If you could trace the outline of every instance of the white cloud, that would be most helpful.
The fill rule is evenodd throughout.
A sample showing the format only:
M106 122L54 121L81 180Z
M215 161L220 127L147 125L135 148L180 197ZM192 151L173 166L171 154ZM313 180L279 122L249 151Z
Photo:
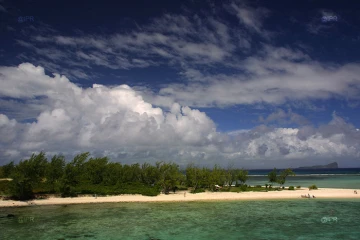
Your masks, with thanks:
M198 107L221 106L229 106L237 104L253 104L260 103L281 104L290 101L322 99L328 99L334 97L340 97L354 100L359 99L360 93L360 64L352 63L341 65L328 66L316 61L312 60L306 55L299 51L294 51L287 48L276 48L265 45L264 49L259 55L250 57L239 64L238 68L248 74L233 74L229 75L221 74L205 74L201 72L190 69L183 73L192 80L191 82L182 84L170 84L159 91L160 95L170 97L181 104Z
M110 87L96 84L91 88L83 89L70 82L66 77L56 74L52 77L45 75L43 68L28 63L13 67L0 67L1 87L0 96L18 98L32 98L38 95L46 95L43 104L48 106L40 112L35 123L21 123L2 114L0 116L1 149L8 149L0 152L1 161L7 161L15 157L19 159L27 156L32 152L45 151L49 153L61 153L71 156L81 151L90 151L94 154L107 154L115 160L121 160L122 162L141 161L173 160L181 164L196 160L203 164L224 163L228 161L236 161L243 166L264 161L270 167L279 160L288 160L310 158L358 157L360 152L360 132L334 113L333 119L329 124L314 128L306 126L299 128L271 128L261 125L253 129L223 133L217 131L215 124L204 112L174 103L169 107L169 111L153 106L142 97L141 93L126 85ZM286 116L293 113L285 112Z

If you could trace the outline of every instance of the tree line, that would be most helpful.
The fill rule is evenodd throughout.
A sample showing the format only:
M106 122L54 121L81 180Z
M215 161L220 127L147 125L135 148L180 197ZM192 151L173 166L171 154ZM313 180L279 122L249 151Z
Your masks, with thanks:
M199 192L205 189L212 191L217 191L216 185L230 188L235 183L236 186L244 186L248 178L248 171L244 169L237 169L230 165L226 169L216 165L211 169L206 167L199 167L194 164L190 164L186 167L185 171L181 171L179 166L175 163L157 162L153 165L146 163L123 164L116 162L110 162L108 157L90 157L90 153L87 152L76 155L70 162L66 162L65 157L61 155L55 155L49 161L43 151L38 154L34 154L28 159L23 160L16 164L13 162L0 167L0 178L12 178L6 187L5 191L15 199L24 200L35 198L35 194L46 194L50 193L59 194L63 197L70 197L82 194L114 195L123 194L141 194L149 196L155 196L161 193L168 193L171 191L192 189L193 193ZM269 175L269 181L272 183L276 182L283 185L287 176L294 173L289 169L284 171L278 176L275 168Z

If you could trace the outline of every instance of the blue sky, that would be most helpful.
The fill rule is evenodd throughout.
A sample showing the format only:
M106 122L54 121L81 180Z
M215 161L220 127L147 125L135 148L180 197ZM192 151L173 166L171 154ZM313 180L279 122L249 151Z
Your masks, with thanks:
M192 162L200 165L229 164L251 168L284 167L323 164L338 160L340 167L358 167L360 154L360 63L360 9L358 1L190 1L88 1L84 3L73 1L52 2L31 0L15 1L0 0L0 32L0 131L4 137L0 142L0 164L25 158L33 152L44 151L49 155L62 154L71 157L80 151L89 151L94 155L109 155L113 161L134 162L174 161L182 165Z

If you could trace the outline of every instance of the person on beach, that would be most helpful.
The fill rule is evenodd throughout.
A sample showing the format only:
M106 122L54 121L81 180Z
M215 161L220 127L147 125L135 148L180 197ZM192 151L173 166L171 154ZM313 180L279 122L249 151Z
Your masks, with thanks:
M313 198L316 198L314 197L316 196L312 195Z
M357 192L358 191L354 190L354 194L357 194Z

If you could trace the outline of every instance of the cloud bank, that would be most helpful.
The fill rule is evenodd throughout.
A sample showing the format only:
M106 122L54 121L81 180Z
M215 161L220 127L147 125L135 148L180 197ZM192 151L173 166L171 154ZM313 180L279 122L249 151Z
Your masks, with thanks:
M288 119L302 122L303 126L296 128L271 128L263 124L255 128L231 133L217 132L216 125L204 112L174 102L170 108L155 107L144 99L141 93L126 85L110 87L96 84L89 88L81 88L62 75L55 74L51 77L45 74L44 68L26 62L16 67L0 67L0 97L5 98L32 100L37 99L39 105L38 114L33 122L19 122L0 113L0 129L1 139L0 164L13 160L18 160L34 152L43 150L50 154L61 153L69 157L81 151L89 151L94 154L110 156L114 161L129 162L152 162L160 160L175 161L182 165L192 161L202 164L226 163L231 161L241 166L265 166L270 167L282 160L341 158L354 159L360 157L360 132L334 113L331 123L314 128L293 112L277 112L267 117L264 122L279 119ZM27 105L15 103L18 112L22 112Z

